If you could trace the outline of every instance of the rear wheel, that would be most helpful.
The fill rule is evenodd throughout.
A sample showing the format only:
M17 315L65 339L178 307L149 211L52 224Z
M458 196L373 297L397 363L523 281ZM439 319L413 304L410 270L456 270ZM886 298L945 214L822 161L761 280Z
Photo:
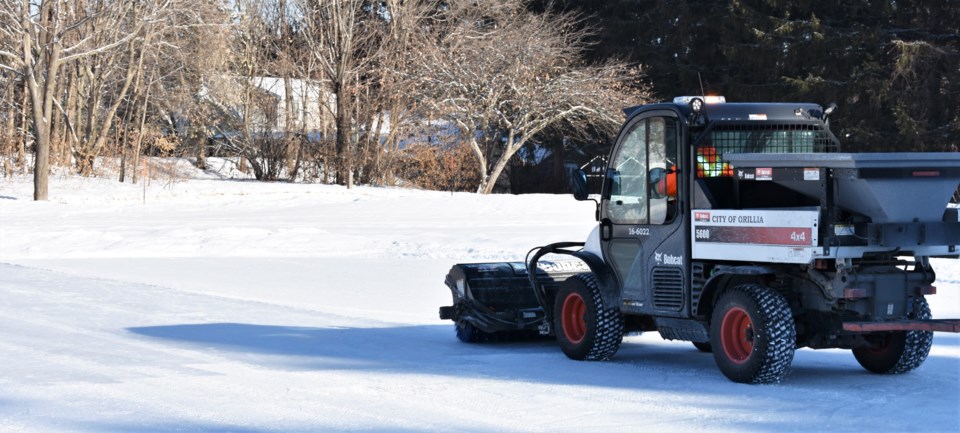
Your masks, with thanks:
M732 381L743 383L779 383L786 375L792 362L796 346L796 328L789 305L783 296L774 290L758 284L745 284L731 289L722 295L713 312L711 323L711 343L715 360L720 370Z
M871 372L882 374L896 374L908 372L920 366L926 359L932 346L933 332L927 331L893 331L895 332L873 333L865 336L868 344L857 347L852 350L855 357L862 367ZM909 316L914 319L930 319L932 315L929 305L923 297L915 298L914 313Z
M618 307L604 305L599 284L593 274L586 273L576 275L564 281L558 291L554 305L554 325L556 336L562 350L569 358L577 360L607 360L616 353L622 341L624 330L623 319Z

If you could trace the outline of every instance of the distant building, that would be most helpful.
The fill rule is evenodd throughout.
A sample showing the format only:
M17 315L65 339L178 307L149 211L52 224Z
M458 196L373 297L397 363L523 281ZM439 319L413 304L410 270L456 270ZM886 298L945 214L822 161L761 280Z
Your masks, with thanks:
M333 117L336 110L336 97L328 91L323 82L310 80L294 79L289 79L290 89L290 95L286 91L283 78L273 77L254 77L249 79L256 88L263 92L272 100L269 105L263 103L259 113L254 117L264 132L301 131L324 131L333 130ZM292 110L293 118L287 119L287 108L288 98L292 104Z

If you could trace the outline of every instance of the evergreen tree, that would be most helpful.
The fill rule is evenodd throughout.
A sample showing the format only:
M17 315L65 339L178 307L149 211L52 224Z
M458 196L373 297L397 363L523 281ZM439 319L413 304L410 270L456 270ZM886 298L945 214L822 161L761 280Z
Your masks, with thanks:
M805 0L736 0L724 2L693 0L664 2L644 0L569 0L548 4L559 8L578 9L593 15L595 24L601 31L591 54L597 59L614 57L646 65L645 71L657 95L664 100L680 94L699 94L701 78L706 93L725 95L729 101L810 101L825 104L836 102L840 108L832 119L832 127L847 151L940 151L960 145L960 0L937 0L913 2L867 0L824 2Z

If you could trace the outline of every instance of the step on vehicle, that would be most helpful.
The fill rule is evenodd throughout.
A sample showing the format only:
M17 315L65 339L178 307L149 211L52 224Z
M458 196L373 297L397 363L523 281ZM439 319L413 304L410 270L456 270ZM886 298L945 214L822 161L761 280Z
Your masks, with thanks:
M722 97L679 97L670 102L631 108L611 152L600 196L589 194L584 173L578 172L571 178L576 199L597 201L597 226L584 242L560 242L532 249L525 262L453 265L445 281L453 296L453 305L439 308L441 318L455 321L458 339L469 343L521 338L536 334L555 337L565 355L576 360L607 360L616 354L625 333L658 331L664 339L690 341L700 350L712 353L721 372L732 381L746 383L779 383L788 373L796 348L848 348L865 369L880 374L903 373L921 366L931 349L933 331L960 332L960 319L933 319L926 297L936 294L930 257L960 257L960 212L950 201L960 182L960 153L841 153L827 118L834 108L810 103L726 103Z

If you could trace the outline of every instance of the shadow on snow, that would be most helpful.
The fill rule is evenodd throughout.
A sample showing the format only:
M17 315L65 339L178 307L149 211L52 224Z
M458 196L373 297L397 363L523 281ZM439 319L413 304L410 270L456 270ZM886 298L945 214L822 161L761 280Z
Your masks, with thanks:
M711 354L698 352L689 342L665 343L657 339L653 345L629 336L615 357L609 362L579 362L568 360L552 340L489 344L464 344L456 340L450 325L431 325L378 328L315 328L233 323L207 323L128 328L134 334L191 345L205 351L220 352L231 359L295 370L327 369L494 378L535 382L622 388L673 389L685 378L702 382L738 386L727 381L718 370ZM945 374L955 379L958 374L958 358L931 355L917 372L896 376L875 375L860 368L849 351L801 349L797 351L792 370L784 383L792 388L835 388L838 380L854 382L869 387L871 383L881 386L894 385L897 381L913 386L930 381L942 387ZM937 335L935 345L954 346L959 343L955 335ZM925 370L942 372L929 377L924 374Z

